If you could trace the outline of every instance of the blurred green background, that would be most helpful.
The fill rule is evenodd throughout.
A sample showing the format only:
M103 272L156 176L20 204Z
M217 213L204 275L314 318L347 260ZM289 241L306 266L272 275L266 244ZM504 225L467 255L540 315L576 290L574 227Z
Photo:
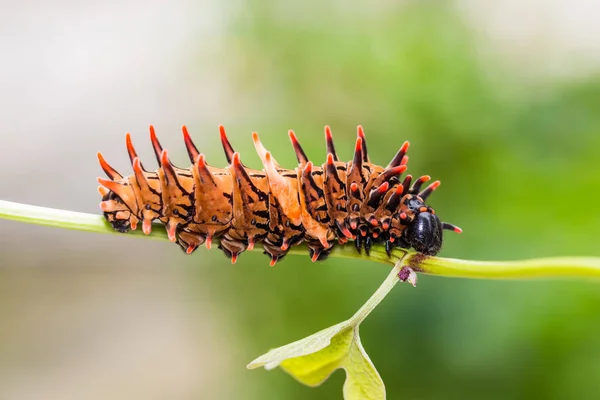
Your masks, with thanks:
M3 46L0 104L0 165L4 171L0 199L99 214L95 178L101 174L94 155L97 150L124 173L129 173L123 133L128 130L147 165L154 160L145 128L152 122L176 165L188 165L178 126L184 122L211 165L225 165L216 128L222 122L246 165L260 167L249 134L255 130L280 163L293 168L295 160L286 132L294 128L309 157L318 163L325 161L324 124L332 127L339 155L350 160L357 124L365 126L371 160L385 165L405 139L411 141L409 172L431 175L443 183L430 202L443 219L463 227L463 235L448 234L442 256L486 260L567 255L599 255L600 58L599 6L579 0L572 3L443 1L346 3L336 1L287 3L259 0L223 3L208 0L198 3L176 2L30 3L7 6L0 17L0 42ZM247 371L244 366L261 353L346 319L368 298L389 271L377 263L335 259L313 264L308 257L289 256L274 268L268 268L268 258L256 252L242 255L234 267L217 251L199 250L190 258L171 244L123 237L69 232L0 221L0 397L7 399L324 399L341 398L342 371L317 389L305 388L280 371ZM597 281L476 281L421 276L417 290L400 284L362 325L362 341L387 386L388 399L597 399L600 388L600 287Z

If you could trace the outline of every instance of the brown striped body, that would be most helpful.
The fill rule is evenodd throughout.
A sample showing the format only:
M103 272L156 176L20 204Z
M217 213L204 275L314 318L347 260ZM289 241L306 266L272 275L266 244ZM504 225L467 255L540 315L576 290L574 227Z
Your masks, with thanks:
M135 174L124 177L117 172L99 155L100 164L111 180L100 179L101 206L106 218L116 230L123 232L133 229L141 222L144 233L150 233L152 221L158 219L165 224L170 240L179 244L189 254L204 243L209 249L214 237L219 239L219 248L235 262L239 254L261 243L274 266L292 247L306 241L313 261L324 259L335 244L354 240L359 252L363 247L368 252L373 243L385 243L388 252L395 246L415 249L426 254L436 254L442 245L442 229L461 230L451 225L440 222L435 213L424 201L440 183L436 181L421 192L421 185L430 178L424 175L413 183L410 174L401 181L401 174L406 170L408 142L404 144L386 168L369 162L364 134L359 126L354 159L348 163L337 161L330 129L326 126L327 160L322 166L314 166L307 158L292 131L290 135L298 160L296 169L283 169L262 145L257 134L253 134L255 147L265 167L259 171L245 167L227 139L224 129L220 126L221 138L229 166L222 168L210 167L192 142L185 126L182 131L192 165L189 169L174 168L151 127L150 135L159 166L158 171L150 172L144 169L127 134L127 147Z

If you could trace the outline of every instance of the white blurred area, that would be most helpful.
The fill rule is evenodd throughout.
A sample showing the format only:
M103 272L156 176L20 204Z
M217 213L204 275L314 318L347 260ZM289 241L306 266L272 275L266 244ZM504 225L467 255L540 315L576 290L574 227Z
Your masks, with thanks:
M226 119L224 104L226 82L217 59L205 63L222 44L224 14L217 1L122 1L82 2L66 1L44 1L2 2L0 13L0 167L3 172L0 199L99 214L95 178L102 175L95 157L99 149L118 169L127 171L124 132L131 130L139 151L150 166L155 161L146 135L149 122L156 125L160 139L181 161L185 160L179 127L187 122L199 146L204 142L203 128L211 127L210 146L217 146L217 124ZM168 244L111 236L75 233L0 220L0 399L227 399L228 386L223 384L231 367L243 370L246 359L231 366L231 347L235 340L227 337L228 321L217 317L219 308L195 281L193 287L185 282L188 274L182 255ZM210 268L196 257L194 268Z
M495 60L535 81L546 80L567 79L594 73L600 63L600 25L598 21L600 14L600 2L593 0L576 0L572 1L560 0L497 0L489 1L467 0L458 0L458 7L481 40L480 47L482 54L492 53Z
M217 124L238 120L252 109L251 100L240 105L228 80L228 70L235 67L226 30L234 9L242 5L214 0L192 1L10 1L0 2L0 149L0 199L99 214L95 178L100 175L95 153L100 150L117 169L128 171L123 133L130 130L142 159L153 165L146 129L149 123L154 123L162 143L185 161L179 126L187 123L198 147L214 149L218 146ZM227 337L232 326L210 294L215 289L187 284L189 269L182 267L184 255L174 251L171 244L109 236L60 231L0 220L0 399L230 399L230 373L242 369L248 360L238 358L234 337ZM459 1L459 5L482 39L482 53L493 52L515 68L526 68L527 62L547 62L549 75L561 76L596 65L600 60L599 3L590 1ZM193 269L212 268L202 257L193 257Z

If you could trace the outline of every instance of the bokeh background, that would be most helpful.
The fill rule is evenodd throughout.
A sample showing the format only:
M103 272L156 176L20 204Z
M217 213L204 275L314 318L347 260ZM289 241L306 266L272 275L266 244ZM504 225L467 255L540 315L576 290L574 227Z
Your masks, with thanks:
M591 1L494 0L341 2L336 0L292 2L262 0L218 1L122 1L86 2L35 0L3 3L0 8L0 199L99 214L96 177L102 175L94 154L101 150L112 164L129 174L123 134L129 130L146 164L154 162L146 127L152 122L175 163L188 165L179 127L187 124L197 145L213 165L225 165L216 125L223 123L246 165L260 167L249 135L255 129L282 165L296 165L286 131L294 128L310 157L319 163L325 159L323 125L331 124L339 153L350 159L357 123L365 126L371 158L385 165L405 139L412 142L409 167L413 174L430 174L443 182L430 201L440 215L464 228L464 235L448 235L442 256L487 260L566 255L599 255L600 193L600 5ZM88 234L0 221L0 399L341 399L342 371L317 389L303 387L281 371L247 371L244 365L268 349L296 340L349 317L379 285L389 269L371 262L333 259L313 265L307 257L291 256L272 269L260 253L243 254L233 267L216 249L187 256L172 244L121 236ZM417 289L400 284L362 325L363 343L386 383L390 399L597 399L600 392L600 283L576 281L476 281L422 276Z

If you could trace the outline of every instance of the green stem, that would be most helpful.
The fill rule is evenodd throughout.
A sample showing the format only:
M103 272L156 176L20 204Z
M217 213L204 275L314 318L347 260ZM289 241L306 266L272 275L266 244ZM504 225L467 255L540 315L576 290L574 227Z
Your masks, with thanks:
M364 320L372 311L387 295L399 281L398 275L404 264L404 263L400 261L394 267L380 286L367 301L348 321L352 325L357 326L363 322Z
M110 234L118 234L103 217L102 215L98 215L69 211L29 205L0 200L0 219L5 219L39 225L74 230ZM154 229L148 237L155 239L159 239L168 240L167 235L164 229ZM129 233L138 236L144 236L140 229ZM154 228L161 227L157 223Z
M424 260L419 265L419 271L428 274L450 277L487 279L518 279L541 278L600 278L600 257L563 257L541 258L513 261L474 261L437 257ZM406 262L410 264L410 259Z
M402 258L407 265L417 265L420 272L439 276L487 279L521 279L545 277L556 278L600 278L600 258L588 257L569 257L545 258L517 261L488 262L432 257L425 258L414 252L396 248L388 258L383 245L374 245L369 255L358 253L352 244L343 246L336 246L330 256L335 257L366 259L394 266ZM117 234L101 215L97 215L28 205L0 200L0 218L33 224L75 230L108 234ZM169 240L161 224L154 224L152 234L146 236L139 230L129 232L129 235L148 237L161 240ZM292 247L291 254L307 254L306 245Z

